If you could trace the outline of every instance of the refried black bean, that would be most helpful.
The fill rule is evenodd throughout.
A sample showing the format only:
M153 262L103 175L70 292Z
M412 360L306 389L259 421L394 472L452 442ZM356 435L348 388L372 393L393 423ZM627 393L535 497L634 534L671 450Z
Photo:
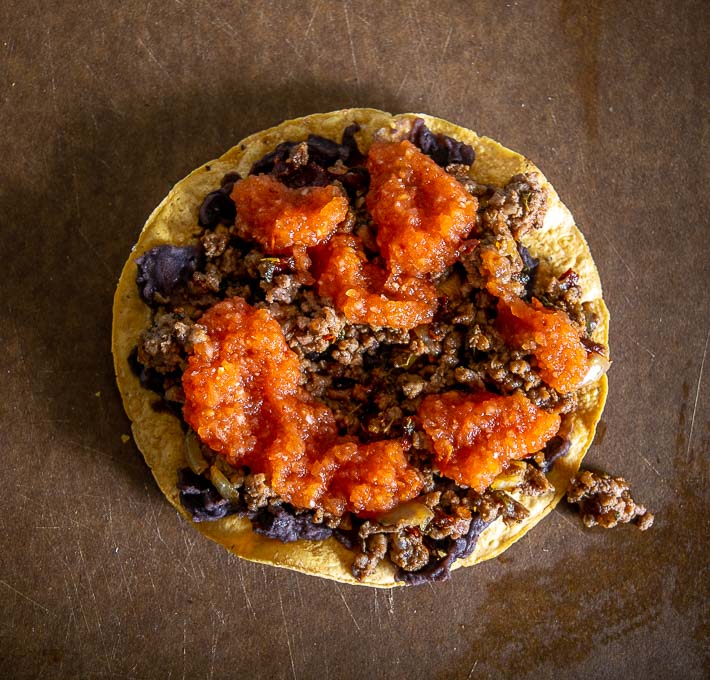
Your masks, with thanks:
M249 174L271 174L290 188L300 188L308 186L324 186L339 180L351 198L366 192L369 185L369 173L361 164L364 158L357 145L354 135L360 129L356 123L344 129L341 144L317 135L310 135L305 143L285 142L278 145L275 149L253 164Z
M528 249L522 244L522 243L517 242L517 249L523 264L523 269L521 277L521 282L524 287L526 292L525 299L530 300L532 293L535 277L539 264L539 259L532 257Z
M568 454L571 446L571 441L558 435L549 440L542 451L542 459L537 464L540 470L546 474L551 470L555 462Z
M332 529L322 524L313 524L313 513L309 512L298 514L288 505L280 505L261 510L252 517L252 522L255 532L266 537L273 538L285 543L296 541L301 539L318 541L328 539L332 534Z
M425 154L429 156L441 167L446 167L450 165L465 165L469 166L474 163L475 155L473 148L446 135L434 135L422 119L418 118L413 123L408 139Z
M193 274L204 262L202 250L199 246L183 246L161 245L149 250L135 260L138 270L136 280L142 299L149 305L166 302L179 287L183 286L189 281Z
M178 471L177 487L180 492L180 500L183 507L188 511L195 522L212 521L220 519L236 511L230 502L220 496L215 487L204 476L195 474L190 468L183 468Z
M482 520L480 516L473 516L467 534L459 539L446 539L442 542L446 547L444 556L437 561L432 561L425 567L413 572L408 572L400 569L397 575L398 579L403 581L408 585L419 585L423 583L445 581L450 578L450 571L453 564L457 559L463 559L471 555L475 549L478 539L481 534L490 523Z
M208 194L201 205L198 216L198 224L203 227L211 229L217 226L220 222L226 224L233 224L236 216L236 207L230 196L235 182L231 181L223 184L221 188Z

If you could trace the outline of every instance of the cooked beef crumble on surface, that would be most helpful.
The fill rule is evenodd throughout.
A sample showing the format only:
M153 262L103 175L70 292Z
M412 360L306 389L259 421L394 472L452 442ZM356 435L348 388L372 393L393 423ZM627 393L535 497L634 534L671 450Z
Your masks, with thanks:
M566 498L569 503L578 505L583 523L588 527L599 526L606 528L614 528L619 524L633 522L644 532L653 525L654 515L631 497L629 486L623 477L612 477L608 474L582 470L572 481L567 491Z
M238 214L233 197L245 188L294 201L295 191L312 187L309 200L339 211L337 229L327 236L347 254L357 251L359 275L371 285L385 265L368 197L372 176L355 140L358 125L346 127L340 144L312 134L305 142L284 142L253 165L247 182L234 172L223 177L222 187L206 196L199 212L200 243L187 247L157 246L138 259L138 290L152 311L152 325L143 334L130 360L143 385L161 395L159 406L181 415L187 398L182 384L190 356L209 336L205 313L220 302L240 297L251 309L268 311L299 364L301 389L331 412L338 442L357 442L360 447L397 440L419 480L418 494L386 511L359 513L318 504L305 510L277 495L265 475L229 462L206 444L185 424L188 467L180 471L177 483L182 504L195 521L212 521L234 513L250 518L254 532L283 541L337 539L353 551L352 573L360 580L372 573L380 560L388 559L398 568L398 579L410 584L446 579L455 560L472 554L479 534L492 522L519 523L529 511L510 494L534 496L553 491L544 473L570 449L564 433L564 414L576 409L575 391L549 384L543 356L512 342L498 316L519 314L513 302L502 312L500 298L562 312L582 342L588 361L604 366L606 349L590 339L598 320L582 302L577 276L571 269L558 277L543 276L522 241L527 233L542 226L548 197L534 174L515 176L502 188L479 184L467 174L475 160L472 148L449 137L433 134L420 119L402 134L474 199L474 226L462 240L452 264L446 263L434 281L407 280L406 261L394 273L415 291L395 297L411 314L421 314L434 290L436 312L424 323L393 323L391 327L356 321L363 308L338 299L336 289L314 279L308 233L301 247L280 247L276 233ZM476 393L485 390L488 395L517 396L543 415L555 413L563 419L559 432L521 460L514 460L484 488L473 488L442 474L431 433L423 428L423 402L432 395ZM584 479L570 491L570 501L583 503L584 523L608 526L640 516L639 525L649 524L644 508L633 504L622 479Z

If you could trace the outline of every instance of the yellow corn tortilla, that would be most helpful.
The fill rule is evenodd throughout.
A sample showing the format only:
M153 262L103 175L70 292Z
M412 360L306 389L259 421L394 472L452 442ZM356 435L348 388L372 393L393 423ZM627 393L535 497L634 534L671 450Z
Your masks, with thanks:
M559 274L572 267L579 276L584 301L590 303L600 320L593 339L607 346L609 317L602 295L599 277L588 247L570 213L533 162L489 139L452 123L423 114L403 114L395 116L375 109L348 109L291 120L248 137L219 158L199 167L176 185L149 218L121 274L114 300L112 346L117 381L136 441L164 495L188 522L190 516L181 506L176 485L178 469L187 466L184 454L184 437L178 418L171 414L153 410L157 395L143 388L129 366L128 357L136 345L142 331L150 325L151 311L141 300L136 283L136 257L160 244L186 245L194 242L200 230L197 223L198 210L206 194L220 187L221 177L233 170L246 177L253 163L283 141L302 141L313 133L340 142L343 129L355 121L362 127L356 136L360 149L366 153L378 129L396 126L397 122L420 117L434 133L442 133L473 146L476 156L470 175L477 181L504 186L516 173L537 172L549 196L548 209L542 229L529 232L523 240L533 256L541 258L540 269ZM403 585L395 580L395 566L382 560L373 574L360 583L350 572L353 554L333 538L319 542L303 541L287 544L252 533L250 520L232 516L214 522L192 523L198 531L244 559L290 569L346 583L382 587ZM472 556L454 563L453 570L495 557L519 539L556 506L592 442L608 391L605 376L579 393L579 408L568 417L571 452L557 463L547 477L555 488L555 494L518 498L530 511L529 518L510 527L498 520L483 532Z

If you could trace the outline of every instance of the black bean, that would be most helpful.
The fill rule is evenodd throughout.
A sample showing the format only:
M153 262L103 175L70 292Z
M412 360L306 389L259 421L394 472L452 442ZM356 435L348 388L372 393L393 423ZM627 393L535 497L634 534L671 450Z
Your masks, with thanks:
M255 533L279 540L284 543L292 542L300 539L311 540L324 540L332 536L332 529L324 525L312 523L312 513L308 512L296 515L290 506L282 505L281 506L267 507L261 510L252 517L252 525Z
M179 287L188 281L201 263L203 254L200 246L184 246L160 245L149 250L136 260L138 269L136 280L141 296L148 305L153 304L156 292L166 299Z

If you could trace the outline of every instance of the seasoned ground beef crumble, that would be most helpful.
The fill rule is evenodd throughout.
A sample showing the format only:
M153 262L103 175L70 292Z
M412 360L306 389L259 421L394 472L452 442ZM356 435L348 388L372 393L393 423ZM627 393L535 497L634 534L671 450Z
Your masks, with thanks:
M500 482L480 494L438 475L431 462L432 443L416 415L425 396L453 390L485 390L502 395L522 394L539 408L564 414L575 410L575 392L561 394L542 381L535 357L528 351L508 347L496 327L496 299L486 288L486 252L496 256L498 278L512 294L527 300L536 297L549 307L565 311L592 353L604 354L605 349L590 340L597 321L583 304L576 274L570 270L558 278L537 276L538 264L523 245L525 234L543 225L547 196L535 175L515 175L505 187L484 186L467 176L474 150L444 136L433 137L420 120L409 131L410 139L477 198L476 237L461 247L459 259L435 281L442 296L434 321L426 328L394 329L349 323L329 298L320 297L298 257L268 255L245 233L227 199L238 176L226 176L221 189L208 195L201 209L199 248L157 247L139 259L139 286L153 313L152 325L142 334L134 360L143 384L157 392L168 405L179 410L185 398L179 381L192 345L204 339L206 330L199 322L204 311L228 297L239 296L254 308L267 310L280 326L288 345L300 360L304 388L332 410L339 433L366 442L401 438L411 461L416 461L425 481L420 497L403 505L398 517L362 518L294 508L273 493L264 475L232 468L203 444L201 451L204 471L182 470L178 482L182 503L196 521L206 521L237 513L250 518L256 532L284 541L334 537L354 551L353 574L361 579L372 573L379 561L388 557L398 568L399 578L409 583L446 579L453 561L472 553L478 536L492 521L519 522L529 513L511 494L540 495L552 491L544 474L570 447L564 437L554 437L543 450L511 467ZM355 128L347 128L341 145L313 136L305 143L286 142L255 164L251 174L267 173L291 187L339 185L350 199L350 208L337 233L354 233L363 241L368 259L377 264L381 259L375 241L376 230L363 200L370 181L354 138Z
M567 502L578 505L584 525L588 527L599 525L604 528L611 528L623 523L634 522L642 532L653 526L654 515L646 510L645 506L638 503L631 497L629 486L623 477L613 477L607 474L583 470L571 482L566 494Z

